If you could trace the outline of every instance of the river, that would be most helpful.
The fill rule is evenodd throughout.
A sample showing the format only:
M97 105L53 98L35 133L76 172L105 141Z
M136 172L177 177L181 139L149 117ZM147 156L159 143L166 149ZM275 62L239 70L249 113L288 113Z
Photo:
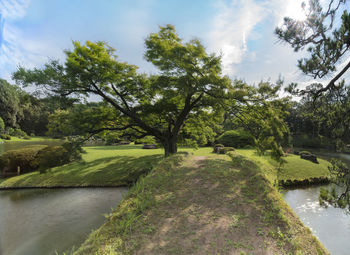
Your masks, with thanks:
M74 246L79 247L82 242L86 239L93 229L97 228L103 224L105 220L103 214L107 214L120 203L124 194L127 192L127 188L96 188L62 189L40 189L0 191L0 255L48 255L70 251ZM15 142L0 144L0 154L8 150L20 148L24 146L38 144L57 145L60 141L45 141L35 142L30 141L26 142Z
M62 252L70 250L73 246L78 247L87 237L90 232L102 225L105 220L103 214L110 213L112 208L117 206L126 192L128 188L89 188L85 189L60 189L52 190L38 189L24 190L0 191L0 255L40 255L55 254L55 251Z
M304 224L310 228L315 236L317 236L324 246L329 250L331 254L340 255L350 255L350 215L348 214L342 209L331 207L325 208L320 206L318 199L320 187L314 186L306 188L301 188L284 191L284 200L288 203ZM350 166L350 154L328 152L323 150L310 150L315 154L325 159L336 158L340 159L345 163Z

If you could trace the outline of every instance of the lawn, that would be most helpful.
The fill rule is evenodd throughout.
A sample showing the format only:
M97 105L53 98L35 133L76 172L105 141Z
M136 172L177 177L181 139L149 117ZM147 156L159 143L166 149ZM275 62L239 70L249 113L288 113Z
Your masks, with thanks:
M38 137L40 136L34 137L28 137L31 139L25 139L13 136L11 136L11 140L4 140L0 139L0 141L7 142L5 143L14 142L28 142L30 141L35 142L52 141L56 141L60 139L57 139L45 137Z
M47 173L43 174L36 172L10 178L6 180L0 181L0 187L39 187L62 186L119 186L128 185L136 181L139 176L145 174L159 162L163 157L164 149L142 149L142 145L120 145L118 146L106 146L84 147L86 152L82 157L81 161L50 169ZM315 164L291 154L285 158L287 162L278 173L276 169L277 163L267 156L259 157L253 149L238 149L237 152L254 160L262 169L267 179L272 182L278 177L278 180L299 180L311 178L327 176L328 171L327 167L329 163L325 160L319 159L320 164ZM214 154L211 147L206 147L195 150L190 148L180 148L178 152L189 152L196 156L205 156L209 158L221 157L222 158L228 158L223 155Z
M136 181L138 177L150 171L163 157L161 149L153 150L145 150L140 148L142 146L128 145L122 146L112 146L84 147L86 153L82 155L82 161L71 163L63 166L52 168L42 175L38 172L34 172L10 178L0 183L0 187L40 187L63 186L123 186L128 185Z

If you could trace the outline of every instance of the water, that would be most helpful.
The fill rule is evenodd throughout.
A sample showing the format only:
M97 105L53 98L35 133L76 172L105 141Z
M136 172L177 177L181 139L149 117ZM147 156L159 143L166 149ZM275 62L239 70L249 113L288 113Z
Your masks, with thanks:
M122 199L122 195L126 193L127 188L90 188L88 189L66 189L46 190L40 189L24 190L0 191L0 255L46 255L55 254L55 251L60 252L69 251L73 246L78 247L87 237L92 230L97 228L104 223L105 217L102 215L111 212L111 208L115 208Z
M329 251L331 254L340 255L349 255L350 251L350 215L345 213L342 209L330 207L326 208L320 206L318 199L320 187L309 187L309 188L290 190L283 195L285 200L295 212L304 224L309 227L312 231Z

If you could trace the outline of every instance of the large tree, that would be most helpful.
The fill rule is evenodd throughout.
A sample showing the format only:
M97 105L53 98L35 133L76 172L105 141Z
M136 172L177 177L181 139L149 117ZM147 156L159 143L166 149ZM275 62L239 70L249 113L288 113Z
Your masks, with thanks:
M89 41L84 45L73 41L74 49L66 51L66 61L62 64L57 61L50 61L41 69L28 70L21 67L13 75L14 79L24 85L34 85L39 86L54 94L65 96L73 95L86 98L92 95L98 96L105 102L114 109L114 121L109 121L102 125L97 125L95 129L90 130L91 133L107 130L124 130L139 138L149 135L155 136L164 146L166 156L177 152L177 144L180 132L187 124L195 128L201 128L191 120L198 118L204 120L206 116L215 114L220 115L222 102L227 99L244 101L246 94L240 89L235 87L230 80L221 74L221 57L214 54L208 54L199 40L194 39L185 43L177 34L173 26L160 27L160 32L150 34L145 41L146 50L145 59L153 64L160 71L155 75L137 74L137 67L118 60L114 49L105 43L101 42L94 43Z
M281 41L287 43L297 52L301 50L306 49L310 56L298 60L298 66L304 74L309 75L315 79L320 78L331 77L330 81L324 86L315 91L306 90L301 92L309 92L313 93L315 97L319 96L322 92L337 88L336 82L347 72L350 67L349 51L350 47L350 20L349 5L346 5L346 0L329 0L328 5L324 9L319 0L309 0L307 5L304 1L301 6L305 13L306 18L303 20L297 20L287 17L284 18L284 22L282 26L276 28L275 33ZM341 19L337 20L338 16Z

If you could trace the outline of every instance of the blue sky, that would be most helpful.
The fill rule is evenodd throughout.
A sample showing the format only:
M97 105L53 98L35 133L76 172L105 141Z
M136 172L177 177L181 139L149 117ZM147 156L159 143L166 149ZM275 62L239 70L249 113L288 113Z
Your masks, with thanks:
M275 81L281 74L287 83L292 82L304 83L312 80L302 75L296 66L297 60L302 54L295 54L290 47L277 42L277 38L273 34L274 28L281 23L284 16L300 17L301 0L271 0L267 1L253 0L117 0L0 0L0 77L10 80L11 74L20 65L30 68L42 66L49 59L64 59L63 50L72 48L72 40L85 41L105 41L115 48L120 59L139 66L142 72L154 72L152 65L146 62L143 57L144 49L144 40L149 33L158 31L158 25L173 24L181 37L185 40L195 37L200 39L209 52L222 53L223 59L224 72L232 78L241 78L250 83L256 83L262 80L268 80Z

